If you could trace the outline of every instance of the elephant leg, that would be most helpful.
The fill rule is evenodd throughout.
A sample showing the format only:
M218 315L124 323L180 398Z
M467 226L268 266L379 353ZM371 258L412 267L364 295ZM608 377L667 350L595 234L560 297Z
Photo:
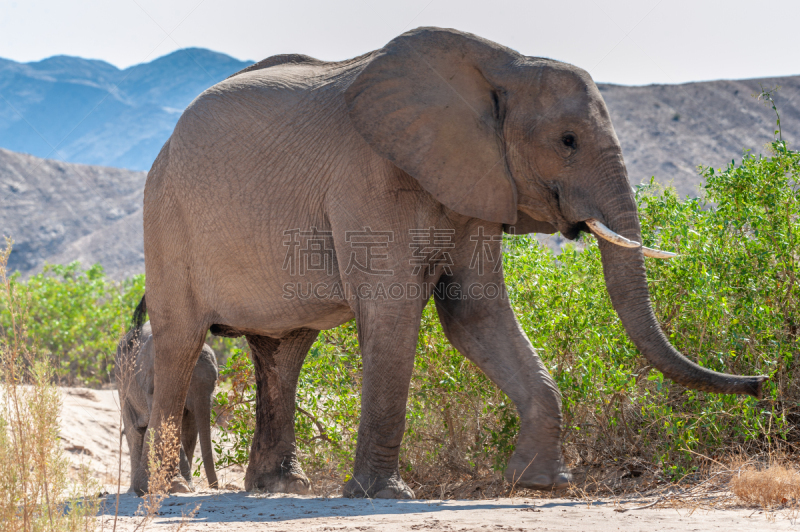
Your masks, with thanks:
M555 383L519 325L507 298L502 278L497 283L501 288L501 295L495 298L436 298L437 309L445 334L456 349L479 367L515 404L520 416L520 429L515 451L505 471L505 478L518 486L536 489L566 488L571 478L563 462L561 450L561 432L562 428L561 396ZM471 286L469 279L462 286Z
M185 409L182 421L181 438L181 442L187 463L188 471L181 471L182 476L189 482L191 482L191 468L197 441L198 431L197 424L194 413L190 409Z
M182 445L181 446L179 452L179 469L181 477L184 479L188 487L189 491L193 491L193 485L191 473L191 459L188 458Z
M153 431L156 448L161 448L161 432L165 426L172 425L177 433L177 445L180 445L183 412L190 381L204 341L207 328L182 329L177 323L197 323L201 320L176 320L158 319L154 314L151 321L155 341L154 380L154 391L148 429L148 433ZM150 438L146 436L142 452L142 458L136 471L132 472L134 490L140 495L148 491L149 478L146 466L149 449ZM169 491L174 493L192 491L180 474L173 477ZM185 460L185 455L182 450L177 456L179 463L165 463L161 466L177 473L181 473L181 462Z
M297 459L294 426L296 388L303 361L320 331L309 329L297 329L279 340L263 336L247 335L247 340L252 352L257 384L256 407L256 425L245 480L246 491L260 490L273 493L277 492L305 494L310 492L311 486Z
M123 402L122 407L122 412L124 431L128 445L131 464L131 474L139 469L139 463L141 458L146 428L141 428L137 426L138 417L135 412L133 405L127 402ZM130 490L134 492L133 474L131 480Z
M342 496L353 497L407 499L414 498L414 493L404 482L399 473L399 452L405 427L406 405L418 338L423 301L408 300L400 302L361 302L357 318L359 344L363 359L363 382L360 419L353 476L344 487Z

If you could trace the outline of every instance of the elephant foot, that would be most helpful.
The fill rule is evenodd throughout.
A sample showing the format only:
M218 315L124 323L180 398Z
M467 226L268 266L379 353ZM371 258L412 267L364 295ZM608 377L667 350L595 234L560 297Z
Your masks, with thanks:
M148 492L148 478L146 474L141 470L137 470L132 473L131 485L129 491L133 491L137 496L141 497Z
M192 483L183 477L181 476L177 476L172 479L168 492L169 494L184 493L190 493L194 491Z
M414 492L407 486L397 472L389 477L382 477L363 475L355 475L344 485L342 496L348 498L367 498L390 499L411 499L415 498Z
M311 483L295 458L287 463L285 462L275 470L265 471L248 466L245 477L245 490L249 492L252 491L257 491L269 493L286 493L302 495L306 495L312 493Z
M561 460L550 460L537 463L536 459L526 461L514 454L504 474L505 479L515 487L548 491L567 489L572 479L571 475Z
M194 490L192 483L183 477L179 475L171 479L167 493L171 494L184 493L192 493ZM149 485L147 475L135 475L131 485L130 491L133 491L136 495L141 497L149 493Z

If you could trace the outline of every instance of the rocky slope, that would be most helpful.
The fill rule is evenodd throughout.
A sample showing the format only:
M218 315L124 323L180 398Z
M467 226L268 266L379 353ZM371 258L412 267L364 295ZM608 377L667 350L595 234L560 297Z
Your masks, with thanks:
M763 152L763 146L774 138L775 112L751 96L765 88L781 87L774 97L781 116L783 136L795 150L800 140L800 76L747 80L724 80L676 85L656 85L633 87L600 84L600 88L609 109L614 126L621 143L631 183L647 182L652 175L661 183L673 185L682 195L697 196L700 182L697 165L722 167L733 159L740 160L744 149L751 149L755 153Z
M113 277L120 278L143 271L142 214L142 195L146 174L117 168L82 165L44 159L0 149L0 235L12 237L15 242L8 266L10 271L18 270L25 274L39 271L44 262L65 263L78 260L87 265L100 262Z

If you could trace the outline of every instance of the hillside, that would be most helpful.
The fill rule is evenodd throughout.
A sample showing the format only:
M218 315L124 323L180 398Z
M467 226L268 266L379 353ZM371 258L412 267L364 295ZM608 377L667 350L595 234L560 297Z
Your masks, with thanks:
M727 165L733 158L740 160L744 148L760 154L764 145L772 140L775 127L775 112L751 96L761 88L781 87L774 97L782 119L783 138L796 149L800 135L800 76L746 80L724 80L673 85L654 85L635 87L600 84L600 89L609 109L614 126L621 143L631 183L647 182L653 174L659 182L672 185L684 196L696 196L700 179L696 168L700 164L717 168Z
M142 195L146 174L123 169L82 165L44 159L0 149L0 234L12 237L15 243L9 262L9 271L20 270L24 275L40 270L43 263L65 263L77 260L86 265L101 263L112 277L119 278L143 271L142 216Z
M191 47L123 70L101 61L59 55L38 62L21 63L0 59L0 148L71 162L147 171L161 146L169 136L183 109L203 90L251 63L208 50ZM673 183L683 195L694 195L699 181L695 167L700 164L719 166L740 155L743 148L758 150L770 140L774 119L771 111L750 96L764 87L783 86L776 99L784 119L784 135L791 143L800 137L800 76L782 78L631 87L599 84L622 144L632 183L638 183L655 175L660 182Z

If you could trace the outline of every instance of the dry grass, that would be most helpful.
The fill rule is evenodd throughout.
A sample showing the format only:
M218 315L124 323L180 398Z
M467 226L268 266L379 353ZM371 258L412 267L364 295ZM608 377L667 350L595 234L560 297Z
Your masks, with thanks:
M53 383L53 369L46 358L40 354L28 337L27 324L28 293L5 275L12 242L7 239L5 249L0 252L0 285L12 323L0 334L0 521L3 530L28 532L35 530L64 531L95 530L99 501L98 496L99 488L84 467L75 483L68 478L68 464L58 436L61 395Z
M768 510L800 501L800 470L777 463L764 468L749 466L733 475L730 482L731 491L744 503L757 506Z
M159 512L163 500L167 498L172 483L172 479L176 472L174 465L178 463L180 445L178 433L174 423L165 423L159 430L161 438L156 442L154 430L148 433L148 492L144 495L140 508L146 519L150 519Z
M155 438L155 431L149 431L147 440L148 456L148 492L143 495L142 500L136 513L141 519L134 530L144 530L159 514L162 503L168 497L173 485L173 481L178 471L177 465L179 461L180 451L180 436L176 424L170 421L164 423L158 428L159 438ZM185 521L190 518L185 516L176 530L180 530L185 525ZM199 509L199 504L189 515L193 516Z

